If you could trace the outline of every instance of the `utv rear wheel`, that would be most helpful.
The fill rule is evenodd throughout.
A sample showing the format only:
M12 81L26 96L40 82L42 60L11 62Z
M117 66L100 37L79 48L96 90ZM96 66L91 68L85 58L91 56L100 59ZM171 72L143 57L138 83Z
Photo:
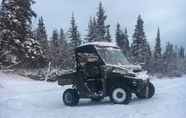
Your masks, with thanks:
M75 89L69 89L65 90L65 92L63 94L63 101L65 105L70 106L74 106L78 104L79 100L79 95L77 90Z
M111 101L115 104L128 104L129 103L131 98L131 94L129 90L126 88L118 87L116 87L112 89L110 97Z
M151 83L149 83L148 86L144 87L139 93L136 93L136 96L141 99L147 98L151 98L155 93L155 88L153 84Z

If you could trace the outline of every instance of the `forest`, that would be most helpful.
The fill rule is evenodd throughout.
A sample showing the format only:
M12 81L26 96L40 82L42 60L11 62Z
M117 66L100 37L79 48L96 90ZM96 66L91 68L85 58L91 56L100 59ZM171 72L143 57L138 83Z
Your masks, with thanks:
M137 64L141 64L143 68L153 75L156 74L163 76L180 76L186 73L186 64L185 51L184 47L176 45L170 42L167 42L165 47L162 47L161 38L161 32L160 28L155 29L153 30L157 30L157 35L153 37L155 41L155 45L153 48L149 43L148 38L144 30L144 22L142 16L140 15L137 16L136 22L132 36L128 36L128 32L126 27L121 27L121 25L118 21L115 28L115 36L112 36L110 32L110 25L105 23L108 17L104 8L103 4L100 2L95 10L95 16L90 16L90 20L87 24L87 33L85 37L81 37L81 32L79 31L76 19L75 10L72 14L71 19L69 19L70 26L68 30L66 31L62 28L53 29L52 36L49 36L50 33L47 32L45 18L36 13L32 8L32 4L38 4L32 0L2 0L0 8L0 69L17 69L21 68L23 69L30 68L28 69L48 68L50 62L51 68L64 70L74 68L75 62L73 56L73 49L85 43L97 41L98 42L109 42L117 44L121 49L124 55L127 55L128 59L131 63ZM38 17L38 21L37 28L32 28L32 19Z

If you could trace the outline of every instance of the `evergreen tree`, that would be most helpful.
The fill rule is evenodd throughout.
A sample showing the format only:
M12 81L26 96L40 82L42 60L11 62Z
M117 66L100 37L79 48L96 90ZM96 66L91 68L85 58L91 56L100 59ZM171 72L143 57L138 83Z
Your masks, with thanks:
M80 37L80 34L78 30L78 27L77 27L75 19L74 14L72 14L71 23L71 27L69 29L68 34L69 32L68 38L70 39L69 46L70 47L69 50L69 57L70 55L69 60L71 62L69 66L69 67L74 68L75 62L75 56L73 48L77 47L81 45L82 41Z
M38 42L39 42L41 46L45 56L48 58L48 53L49 47L48 43L47 34L44 22L42 17L40 17L37 29L36 30L36 36L35 37Z
M66 37L62 28L60 30L60 39L59 37L60 41L59 39L60 46L60 50L61 54L59 55L60 61L60 66L58 67L65 69L69 69L69 67L73 67L74 65L72 63L73 60L71 59L73 59L72 56L73 58L72 53L73 53L71 47L69 46L71 46L68 42L67 44Z
M150 72L151 71L153 67L152 66L152 54L150 46L150 44L146 41L144 45L145 49L144 52L147 54L145 54L144 67L143 65L144 69L145 69Z
M59 47L59 36L57 28L56 30L53 30L52 36L51 45L53 45L55 47Z
M96 17L97 15L96 24L96 37L95 41L108 41L105 39L106 31L106 27L108 26L105 25L105 21L107 17L105 14L105 11L103 7L101 2L100 1L98 11Z
M110 28L109 30L110 25L105 25L105 23L107 16L105 15L105 11L103 7L101 1L99 4L98 10L96 14L96 17L90 18L88 26L88 33L86 38L84 39L88 42L99 41L104 41L111 42Z
M120 24L118 22L116 30L116 35L115 33L116 37L116 43L121 49L124 53L125 54L127 54L128 56L129 52L129 42L128 37L127 30L126 28L124 33L120 28Z
M159 27L158 30L157 34L155 47L154 54L154 59L157 60L161 58L161 45L160 34Z
M178 51L178 61L177 66L178 64L178 70L183 74L185 74L186 72L186 66L185 53L185 49L181 46Z
M0 25L1 49L2 49L10 55L11 55L20 63L24 63L31 64L35 63L39 60L43 59L42 52L40 48L40 46L33 38L32 32L31 29L32 17L36 16L35 12L31 9L31 5L35 2L31 0L3 0L1 4L0 15Z
M78 27L77 27L75 19L74 14L72 14L71 22L71 26L69 30L69 37L71 45L73 48L79 46L81 43L80 34L78 30Z
M179 58L185 58L185 49L181 46L179 49L178 56L179 54Z
M86 38L85 37L86 42L92 42L96 40L95 37L96 39L96 21L94 16L92 20L92 18L90 18L88 26L88 34Z
M50 44L50 61L52 62L52 66L56 68L67 68L72 65L72 61L71 56L72 58L71 51L68 44L67 44L65 35L63 29L61 28L59 33L58 34L58 30L53 30L52 36Z
M61 28L60 31L59 37L59 41L60 47L63 53L62 55L66 55L65 54L69 47L68 46L67 41L66 43L66 38L63 28Z
M96 18L94 16L92 22L93 20L93 27L92 40L95 41L96 41L97 34L95 33L97 33L96 29L97 25Z
M127 28L126 27L123 35L123 37L125 44L124 42L125 46L124 44L125 49L123 49L127 51L125 52L129 53L130 48L129 44L128 35Z
M144 23L140 15L139 14L137 21L137 23L135 27L135 31L133 35L133 41L131 45L131 53L133 61L137 63L144 63L146 67L147 65L148 67L149 62L151 58L151 53L150 46L146 39L145 33L143 27L143 23ZM147 66L146 68L148 68Z
M163 65L164 67L163 72L167 74L173 73L173 72L176 68L175 56L174 49L172 44L168 42L166 46L165 53L164 51L163 58Z
M65 41L65 36L63 28L61 28L60 31L59 39L61 43L64 43Z
M58 41L59 45L59 49L58 47L59 53L59 54L57 58L58 58L58 63L57 63L59 67L64 69L65 68L69 65L69 56L70 58L69 52L69 48L66 41L64 31L61 27L59 37L59 43Z
M108 40L106 41L111 42L112 41L110 33L110 28L109 30L110 26L109 25L106 29L106 33L105 40Z
M162 72L162 61L161 46L160 33L159 28L158 28L156 40L154 51L153 56L153 61L154 65L153 70L156 74L156 71L158 73Z
M121 34L122 32L120 28L120 24L118 23L116 27L116 32L115 37L116 35L115 39L116 37L116 42L119 47L123 47L120 45L122 40L121 38Z
M59 47L60 49L59 39L59 35L57 30L53 30L52 35L50 49L50 61L52 64L52 66L57 67L59 63L58 64L59 60L59 56L60 54Z

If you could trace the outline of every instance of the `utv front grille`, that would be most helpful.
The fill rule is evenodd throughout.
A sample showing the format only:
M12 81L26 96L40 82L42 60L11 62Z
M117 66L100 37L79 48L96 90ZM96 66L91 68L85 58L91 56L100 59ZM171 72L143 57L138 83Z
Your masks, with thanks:
M131 77L136 77L136 75L131 73L127 73L126 76Z

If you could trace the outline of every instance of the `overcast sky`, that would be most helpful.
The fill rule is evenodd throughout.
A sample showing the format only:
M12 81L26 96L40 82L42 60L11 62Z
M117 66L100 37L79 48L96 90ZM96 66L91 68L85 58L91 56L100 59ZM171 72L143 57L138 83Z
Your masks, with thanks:
M107 24L111 24L111 31L114 36L115 28L118 21L122 26L123 28L126 27L128 28L130 39L131 41L131 35L133 34L135 23L136 25L136 19L139 14L141 14L144 21L144 27L148 41L152 44L154 43L154 39L156 36L157 28L160 27L162 43L169 41L186 47L186 0L35 0L36 4L33 7L36 12L39 16L43 16L48 30L48 33L51 34L52 30L56 28L58 29L61 27L67 30L69 26L70 18L73 11L74 13L80 30L83 36L86 34L87 26L90 16L95 16L98 6L99 2L102 1L104 7L107 15L108 16L107 20ZM34 24L36 24L38 20L34 19Z

